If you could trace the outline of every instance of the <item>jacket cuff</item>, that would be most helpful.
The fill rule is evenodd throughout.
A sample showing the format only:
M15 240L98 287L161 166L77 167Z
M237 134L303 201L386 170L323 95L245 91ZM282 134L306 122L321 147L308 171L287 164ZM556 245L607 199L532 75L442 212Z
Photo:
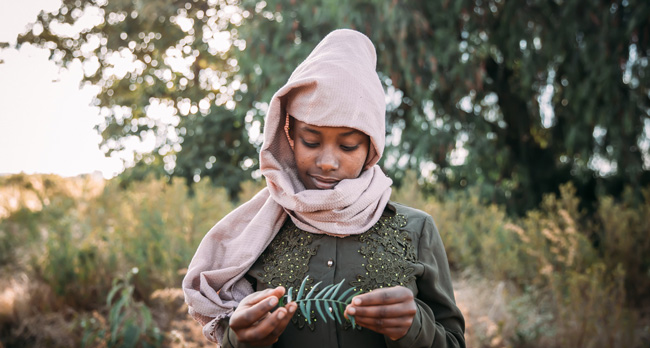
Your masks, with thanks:
M393 348L414 347L422 329L422 316L419 304L418 305L416 314L410 327L405 336L397 340L392 340L385 336L385 341L388 348Z
M238 347L238 344L235 333L228 327L227 327L224 334L223 339L221 346L221 348L234 348Z

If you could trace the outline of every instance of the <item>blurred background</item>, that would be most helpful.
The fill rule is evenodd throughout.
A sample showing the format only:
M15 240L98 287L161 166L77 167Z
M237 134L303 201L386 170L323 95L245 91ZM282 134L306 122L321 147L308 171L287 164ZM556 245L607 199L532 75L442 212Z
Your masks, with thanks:
M392 198L432 214L443 237L454 277L456 298L467 320L466 339L470 347L646 347L650 345L650 45L650 5L647 1L531 0L386 1L72 0L41 0L21 3L3 0L0 4L0 263L0 347L197 347L205 345L199 327L187 316L179 284L196 247L209 227L265 185L257 167L264 117L271 96L325 35L336 28L353 28L366 34L377 47L377 70L387 93L387 147L381 165L396 183Z

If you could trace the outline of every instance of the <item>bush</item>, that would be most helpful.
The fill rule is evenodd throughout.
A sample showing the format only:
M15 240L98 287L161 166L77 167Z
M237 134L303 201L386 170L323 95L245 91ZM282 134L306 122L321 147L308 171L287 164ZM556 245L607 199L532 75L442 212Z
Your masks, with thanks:
M138 269L134 268L122 279L115 279L107 298L106 305L108 309L108 323L94 317L81 319L81 326L84 330L81 343L81 347L95 347L103 343L108 347L130 348L135 347L160 347L162 343L162 334L153 319L149 308L141 302L135 301L133 297L134 288L131 282L132 276L137 275Z
M635 306L646 306L650 305L650 254L650 219L650 187L642 190L644 201L638 201L631 190L627 189L621 202L616 202L610 197L604 197L599 200L596 219L593 223L593 232L597 239L597 249L603 260L609 269L621 266L625 273L625 288L629 299Z
M47 233L46 248L41 257L35 260L34 266L42 278L69 304L76 308L94 309L101 302L111 286L111 281L134 267L141 271L133 278L136 296L145 299L155 290L180 284L184 271L204 234L217 221L232 209L225 190L213 188L206 180L194 186L194 194L190 195L187 187L180 178L168 185L161 180L135 182L126 190L121 189L117 183L109 182L100 195L87 201L79 200L75 204L63 206L55 199L44 210Z
M161 333L148 308L153 308L152 295L156 290L179 287L187 266L204 234L234 207L226 191L203 180L189 189L182 180L167 181L153 178L123 186L116 180L98 182L91 178L62 179L54 176L17 176L0 179L0 257L2 270L27 272L31 283L45 284L48 296L32 296L33 308L12 328L3 323L2 333L25 334L5 342L56 342L60 345L111 346L129 346L133 339L155 346L161 345ZM466 318L483 332L476 333L478 346L558 347L569 346L583 347L640 346L639 314L650 295L650 245L648 221L650 217L650 188L643 191L643 200L629 192L619 201L603 196L592 214L580 210L575 190L570 183L561 187L558 195L547 195L538 208L521 217L509 217L503 207L478 201L477 188L448 192L434 186L433 194L426 196L415 178L409 174L402 187L393 191L392 199L425 211L433 216L443 239L452 268L489 281L496 288L479 296L465 292L464 297L484 302L485 315ZM36 311L34 323L52 322L70 332L57 338L52 330L17 330L32 321L25 316ZM246 201L262 188L262 183L245 184L239 201ZM61 337L77 337L82 340L72 344Z
M559 196L547 195L538 209L530 211L522 218L508 217L503 207L483 204L478 200L477 188L453 192L438 191L438 195L425 198L419 194L417 183L411 183L394 192L393 198L425 211L433 216L445 244L450 264L455 270L469 270L489 279L508 282L517 286L512 303L520 302L521 306L528 308L535 306L541 317L551 316L549 320L521 319L525 316L515 307L510 308L510 318L517 318L508 341L515 346L550 346L603 347L640 345L641 338L635 336L636 312L634 308L650 297L650 260L647 256L650 250L649 228L647 222L650 217L650 189L644 191L645 201L635 201L632 194L626 195L627 199L619 203L608 197L600 197L598 210L592 216L580 211L575 189L572 184L561 185Z
M2 254L3 270L25 269L34 283L43 283L53 294L46 303L38 303L38 315L42 317L52 313L68 313L56 318L64 318L67 326L74 328L74 318L79 317L78 324L83 324L88 347L100 341L121 346L137 333L141 336L146 330L116 319L114 311L124 311L123 315L144 320L150 316L146 307L152 293L158 289L179 287L186 268L205 233L220 219L234 208L225 190L213 187L207 179L193 186L191 192L181 179L168 183L160 178L134 182L123 188L117 180L97 183L87 178L64 179L53 176L18 176L4 179L0 190L14 189L12 200L5 201L2 206L7 215L0 220L0 248L13 253ZM47 335L30 334L28 339L40 342L56 342ZM138 308L137 313L130 312L122 305L125 301ZM67 333L69 337L79 337L79 327ZM127 281L122 275L138 268L137 274L130 274ZM6 332L25 332L9 327ZM113 328L103 333L104 324ZM248 191L255 190L255 184L249 184ZM20 337L8 342L22 342ZM13 323L21 328L24 323Z

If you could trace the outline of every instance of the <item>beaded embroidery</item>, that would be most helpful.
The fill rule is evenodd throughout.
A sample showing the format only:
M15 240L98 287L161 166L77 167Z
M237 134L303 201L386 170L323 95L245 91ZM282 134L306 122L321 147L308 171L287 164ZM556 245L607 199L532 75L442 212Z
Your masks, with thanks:
M358 251L364 260L362 266L366 273L357 275L356 280L350 282L357 290L366 292L373 289L407 284L415 280L414 269L408 262L416 262L416 255L409 233L403 230L407 221L405 216L397 214L393 216L382 216L378 222L369 230L360 235L347 237L358 240L360 247ZM300 230L288 219L269 246L262 255L263 271L259 273L260 279L270 287L284 286L298 288L309 270L309 262L312 256L316 255L318 247L310 245L314 239L323 237ZM307 326L313 331L315 327L313 322L317 319L313 310L311 314L313 323L309 323L298 310L292 318L292 322L300 329ZM306 292L312 288L314 281L309 279L306 288ZM352 326L346 321L343 325L343 329L348 329Z
M271 287L283 286L287 289L290 287L299 287L302 281L307 274L309 261L312 256L316 254L317 247L310 246L313 240L321 237L301 230L294 225L289 218L278 233L276 237L267 248L262 255L263 271L259 273L260 279ZM314 331L314 324L307 324L307 321L298 310L291 319L301 330L306 324ZM306 291L310 290L314 283L313 279L309 279L306 286ZM315 313L312 313L312 319L315 319Z
M368 231L358 237L362 245L358 251L364 259L365 274L357 275L357 280L349 283L361 291L369 291L377 288L390 287L400 285L404 286L415 279L414 268L408 262L416 262L416 254L412 245L412 241L408 233L401 229L405 226L407 221L405 216L397 214L391 217L383 217Z

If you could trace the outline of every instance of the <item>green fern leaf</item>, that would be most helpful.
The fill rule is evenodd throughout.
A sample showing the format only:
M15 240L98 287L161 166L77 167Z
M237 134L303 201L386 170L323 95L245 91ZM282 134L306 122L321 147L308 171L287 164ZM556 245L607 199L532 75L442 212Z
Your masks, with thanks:
M297 301L302 299L302 296L307 282L309 278L309 275L307 275L302 282L296 298Z
M314 293L316 288L322 283L322 282L323 281L316 283L312 288L305 298L305 300L309 300L310 299L312 294Z
M317 282L319 283L315 284L305 298L306 306L305 310L303 311L303 315L307 320L310 325L312 323L311 316L311 308L313 301L309 301L312 295L315 292L316 288L323 282ZM301 309L302 311L302 306Z
M322 308L321 310L322 304L322 302L317 300L316 302L315 300L315 307L317 310L317 311L325 323L327 322L326 316L324 314Z
M297 303L301 312L308 323L312 324L311 313L312 307L316 308L317 312L324 322L327 322L328 318L342 325L345 319L344 314L346 306L351 302L353 297L359 294L359 292L355 292L356 288L350 288L343 292L337 296L346 279L342 279L338 284L331 284L317 292L317 287L322 283L319 282L313 286L306 296L303 297L309 276L306 276L302 282L295 299L293 299L293 287L290 287L286 295L287 303L293 301ZM353 328L357 328L353 317L349 315L347 319L351 322ZM284 303L281 298L280 303Z
M303 302L302 300L301 302L304 291L307 282L309 278L308 274L303 280L302 282L296 298L296 302L298 302L301 312L302 312L304 316L307 311L304 300Z
M356 329L356 326L354 316L350 315L348 315L348 318L350 321L353 329Z
M341 310L341 308L338 303L334 303L334 301L331 305L332 310L336 318L336 321L340 324L338 325L342 325L342 321L341 316L343 316L339 313L343 313L344 310Z
M323 296L334 286L331 284L329 285L328 285L324 288L318 293L316 295L314 298L315 300L326 296Z
M339 296L338 301L341 302L348 304L349 304L348 300L352 301L351 300L353 296L357 295L352 292L357 288L350 288L344 292ZM349 299L345 297L352 293L353 293L349 298Z

